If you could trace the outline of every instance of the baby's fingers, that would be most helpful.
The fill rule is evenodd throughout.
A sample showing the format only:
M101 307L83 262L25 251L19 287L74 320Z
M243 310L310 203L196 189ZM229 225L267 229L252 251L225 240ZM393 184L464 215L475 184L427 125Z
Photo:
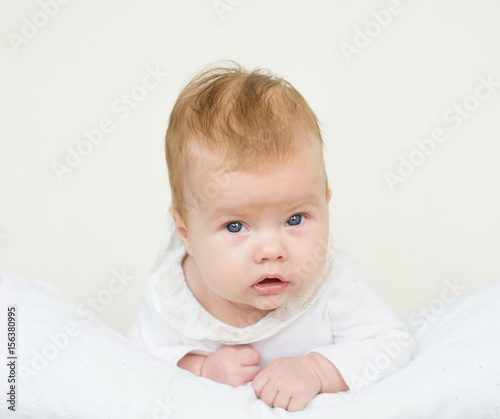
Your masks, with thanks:
M263 370L255 376L252 382L252 386L255 392L256 396L260 398L261 395L264 387L269 380L269 377L265 370Z
M254 366L259 364L261 360L261 358L260 353L248 345L247 347L241 348L239 351L239 358L242 365L250 366Z
M257 375L252 383L252 387L253 387L256 394L263 402L270 406L274 406L275 399L279 392L275 382L271 380L271 378L265 369L263 372Z
M261 370L259 366L248 366L244 367L244 380L245 384L249 382L252 382L257 375L261 372Z
M282 392L278 391L273 401L272 407L279 407L288 410L290 402L291 402L292 398L289 394ZM302 409L297 409L300 410Z
M252 383L252 386L258 398L268 405L274 407L280 407L291 412L300 411L310 402L314 395L302 388L296 386L296 383L285 380L286 381L272 379L272 375L265 369L255 377Z
M259 397L263 402L272 407L275 407L275 400L279 394L279 390L274 386L270 385L270 383L267 384L263 389Z
M287 410L291 412L299 411L303 410L306 406L311 400L312 399L306 399L302 396L294 396L296 397L291 397L291 398L288 405Z

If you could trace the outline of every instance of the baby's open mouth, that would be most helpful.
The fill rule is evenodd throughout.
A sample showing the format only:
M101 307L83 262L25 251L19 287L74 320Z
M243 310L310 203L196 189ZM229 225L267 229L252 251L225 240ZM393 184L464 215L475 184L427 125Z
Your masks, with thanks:
M259 279L252 287L253 290L259 294L276 294L281 292L285 290L288 285L288 281L286 281L284 277L280 275L273 276L271 275L267 276L262 275Z
M279 278L266 278L258 283L262 284L265 283L282 282Z

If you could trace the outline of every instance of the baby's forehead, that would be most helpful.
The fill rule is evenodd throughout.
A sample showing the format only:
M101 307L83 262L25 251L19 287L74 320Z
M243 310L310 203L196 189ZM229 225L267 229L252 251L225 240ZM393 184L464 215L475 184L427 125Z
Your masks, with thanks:
M232 173L254 175L260 175L265 183L276 181L275 177L266 175L283 173L284 175L289 173L292 168L294 172L300 172L311 171L311 164L316 168L321 169L322 158L309 151L304 151L304 153L281 160L274 158L266 158L266 156L261 156L251 160L214 162L213 160L203 162L197 161L187 167L189 180L189 184L193 187L210 183L224 186ZM313 163L306 164L308 161Z
M270 159L266 160L256 161L246 165L242 164L236 167L220 165L216 166L190 165L190 181L186 183L185 195L187 206L193 205L198 206L204 202L206 206L219 205L236 207L240 204L250 206L261 201L265 206L266 200L262 202L260 197L265 196L269 202L275 202L286 206L290 201L294 205L303 196L320 197L324 189L325 177L321 157L311 152L307 152L302 155L297 155L296 158L281 162L277 162Z
M272 171L281 169L285 170L289 164L312 159L316 160L320 165L324 164L323 159L322 140L314 138L314 134L307 132L303 134L299 133L294 134L295 139L282 144L275 144L271 147L260 144L245 147L231 144L231 141L225 140L226 144L221 143L217 146L208 147L201 141L191 141L188 147L185 169L187 174L200 174L204 180L206 176L211 176L226 172L237 171Z

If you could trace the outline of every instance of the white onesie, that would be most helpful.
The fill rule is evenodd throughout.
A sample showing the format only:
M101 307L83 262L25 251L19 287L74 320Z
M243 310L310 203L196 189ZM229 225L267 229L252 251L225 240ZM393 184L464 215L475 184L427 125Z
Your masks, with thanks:
M196 299L186 284L181 264L186 253L171 224L144 291L144 295L129 332L129 338L137 342L155 355L175 365L184 356L189 353L207 355L224 345L249 344L261 354L261 369L275 358L304 355L314 351L321 354L334 364L351 390L357 390L392 373L408 363L414 350L414 342L406 327L372 288L345 253L334 249L330 242L324 270L317 282L302 295L292 298L253 325L240 328L223 323L205 310Z

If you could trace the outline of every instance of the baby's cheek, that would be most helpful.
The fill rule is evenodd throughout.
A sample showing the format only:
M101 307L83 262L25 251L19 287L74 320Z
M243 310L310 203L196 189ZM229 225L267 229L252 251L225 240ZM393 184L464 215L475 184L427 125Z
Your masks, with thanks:
M292 265L292 270L300 280L310 283L314 282L320 276L325 264L327 252L320 243L315 242L298 254Z
M239 256L241 257L245 255L249 256L248 255L251 250L252 243L251 238L248 233L239 233L235 234L229 234L229 237L221 244L220 249L224 255L231 255L231 257L235 258Z

